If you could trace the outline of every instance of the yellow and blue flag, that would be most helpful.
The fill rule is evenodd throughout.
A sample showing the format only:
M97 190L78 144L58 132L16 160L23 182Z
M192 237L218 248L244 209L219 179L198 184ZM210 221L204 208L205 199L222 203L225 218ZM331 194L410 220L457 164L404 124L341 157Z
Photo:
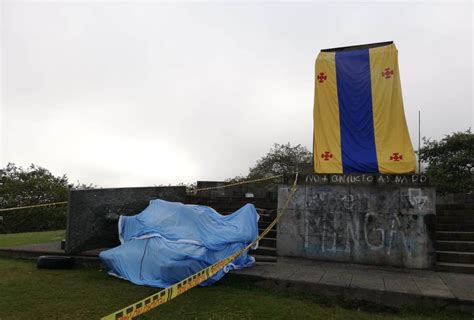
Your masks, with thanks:
M314 113L314 168L316 173L410 173L416 170L416 160L405 119L398 65L398 51L392 42L387 43L323 50L319 53L316 62Z

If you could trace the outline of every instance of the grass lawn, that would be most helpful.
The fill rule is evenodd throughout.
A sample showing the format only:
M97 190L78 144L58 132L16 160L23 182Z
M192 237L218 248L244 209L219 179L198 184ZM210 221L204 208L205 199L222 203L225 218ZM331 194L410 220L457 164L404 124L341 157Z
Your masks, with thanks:
M50 242L59 241L63 239L65 235L65 230L57 230L55 231L33 232L22 233L4 234L0 234L0 247L7 247L19 245L39 243L45 243Z
M0 258L0 319L97 319L156 292L155 288L141 287L107 275L105 271L92 268L81 268L70 270L51 270L37 269L34 261L27 261L8 258ZM404 310L396 312L368 305L350 305L326 298L309 295L278 293L259 288L252 282L230 274L212 287L194 288L181 296L136 319L320 319L472 319L471 315L441 310Z

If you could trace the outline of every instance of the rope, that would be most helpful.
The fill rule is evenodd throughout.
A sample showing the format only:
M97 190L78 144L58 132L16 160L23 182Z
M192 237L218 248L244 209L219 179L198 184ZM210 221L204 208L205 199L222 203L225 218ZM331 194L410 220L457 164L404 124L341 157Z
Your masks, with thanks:
M42 204L26 206L17 207L7 208L0 209L0 212L10 211L17 210L32 208L41 207L51 206L58 205L66 204L69 202L65 201L62 201L64 202L59 202Z
M200 191L204 191L218 189L226 188L234 186L247 184L276 179L285 176L282 174L278 175L277 175L269 177L250 180L243 181L235 183L228 184L220 186L202 188L198 189L191 190L190 192L192 193L196 193ZM60 205L69 203L66 201L62 201L64 202L59 202L42 204L26 206L7 208L0 209L0 212L12 211L17 210L33 208Z
M199 191L205 191L209 190L220 189L234 186L247 184L276 179L285 176L282 174L278 175L277 175L269 177L256 179L243 181L224 185L220 186L201 188L192 190L189 192L196 193Z

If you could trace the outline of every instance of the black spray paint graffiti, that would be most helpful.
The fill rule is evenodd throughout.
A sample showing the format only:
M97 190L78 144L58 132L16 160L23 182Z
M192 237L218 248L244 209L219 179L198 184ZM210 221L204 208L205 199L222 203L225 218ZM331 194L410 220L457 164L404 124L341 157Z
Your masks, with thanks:
M404 209L411 209L415 210L419 214L428 214L433 213L433 208L429 208L433 206L431 206L430 199L427 195L423 193L422 189L418 188L409 188L407 192L401 192L401 207Z
M347 192L323 192L313 194L308 204L312 209L304 211L304 245L306 250L315 250L322 253L339 252L348 252L368 249L376 251L384 251L388 256L394 251L402 251L409 256L411 251L411 240L417 235L423 234L426 230L422 218L417 215L404 215L399 212L398 206L393 198L388 195L384 198L370 199L370 195L356 197L352 194ZM409 205L421 208L426 204L426 198L418 188L408 196ZM375 201L376 205L370 205L370 201Z

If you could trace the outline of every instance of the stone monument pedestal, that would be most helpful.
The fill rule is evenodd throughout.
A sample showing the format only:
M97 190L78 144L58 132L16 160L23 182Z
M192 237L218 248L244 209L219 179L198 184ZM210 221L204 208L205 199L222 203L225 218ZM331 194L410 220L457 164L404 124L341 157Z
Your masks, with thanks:
M368 174L350 175L322 175L312 174L301 178L297 190L277 227L277 255L282 256L291 256L330 261L334 261L426 269L434 268L436 259L434 246L436 203L436 189L430 186L426 175L372 175ZM278 207L280 211L287 198L291 186L280 186L278 196Z

